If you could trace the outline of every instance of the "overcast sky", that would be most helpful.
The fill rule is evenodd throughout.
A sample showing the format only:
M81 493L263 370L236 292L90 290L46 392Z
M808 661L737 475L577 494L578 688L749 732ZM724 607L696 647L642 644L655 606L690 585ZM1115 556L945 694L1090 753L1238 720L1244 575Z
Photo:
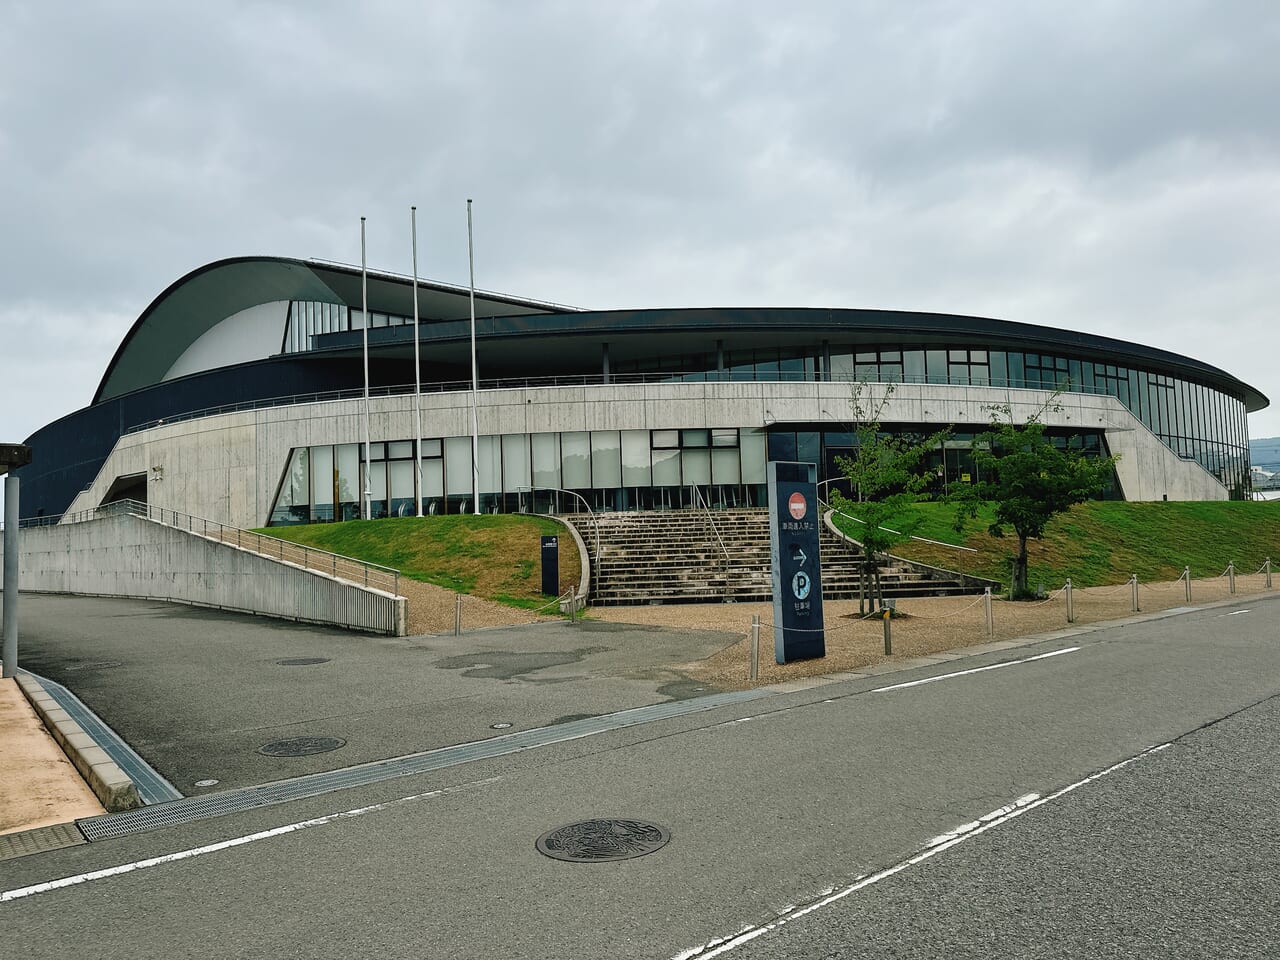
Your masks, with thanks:
M1280 6L1272 0L1105 2L641 2L100 3L0 1L0 159L4 239L0 284L0 440L20 441L41 425L87 404L116 346L141 311L174 279L219 257L258 254L359 262L359 216L368 216L370 266L409 272L409 205L418 205L422 276L467 283L465 198L475 198L476 280L481 288L594 308L705 305L873 307L967 313L1101 333L1197 357L1232 373L1280 402ZM1254 437L1280 436L1277 406L1250 417Z

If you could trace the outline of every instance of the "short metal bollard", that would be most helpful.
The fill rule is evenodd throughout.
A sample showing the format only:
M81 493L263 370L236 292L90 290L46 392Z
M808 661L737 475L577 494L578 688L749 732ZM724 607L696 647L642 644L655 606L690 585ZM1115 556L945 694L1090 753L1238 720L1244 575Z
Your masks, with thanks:
M991 589L989 586L984 589L984 598L985 614L987 635L988 639L993 639L994 635L994 626L992 604L992 596Z
M884 652L886 656L892 655L891 622L891 611L886 608L883 612L884 646Z
M455 613L454 636L460 636L462 621L462 594L457 594L455 598Z
M1074 623L1074 614L1073 591L1072 581L1068 578L1065 584L1065 588L1067 619L1068 624Z
M1136 573L1131 575L1131 606L1132 612L1139 612L1138 578Z
M750 642L750 670L749 679L753 681L758 680L759 652L760 630L760 619L759 615L753 615L751 627Z
M1183 572L1182 579L1184 579L1185 591L1185 597L1187 603L1191 602L1191 579L1189 566L1185 566Z

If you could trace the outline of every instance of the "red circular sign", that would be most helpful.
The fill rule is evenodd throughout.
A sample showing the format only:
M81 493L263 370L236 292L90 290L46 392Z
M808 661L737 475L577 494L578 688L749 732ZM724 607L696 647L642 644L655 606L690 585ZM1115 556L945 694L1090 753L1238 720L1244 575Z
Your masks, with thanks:
M788 503L789 512L795 520L800 520L807 514L807 501L802 493L796 492L790 496Z

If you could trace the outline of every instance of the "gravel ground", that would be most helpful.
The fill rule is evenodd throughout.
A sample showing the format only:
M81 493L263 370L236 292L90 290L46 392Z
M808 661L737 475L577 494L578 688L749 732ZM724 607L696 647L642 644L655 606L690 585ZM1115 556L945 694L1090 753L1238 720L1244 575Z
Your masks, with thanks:
M722 631L737 634L742 638L704 660L675 666L693 678L720 689L749 688L750 626L753 614L762 618L759 684L771 684L795 678L846 671L980 644L990 639L1012 639L1067 627L1065 592L1058 589L1043 601L1015 602L993 599L993 635L987 636L983 597L912 598L899 601L892 627L893 657L883 655L883 621L858 619L857 601L826 601L825 609L827 657L778 666L773 659L772 605L768 603L675 604L632 607L593 607L587 612L590 618L610 622ZM454 593L439 587L402 581L405 594L410 599L410 634L451 632L454 624ZM1080 624L1131 617L1131 587L1124 585L1073 590L1075 622ZM531 622L547 617L468 596L463 597L463 630ZM1144 613L1186 605L1185 584L1177 582L1139 584L1139 607ZM1192 581L1192 605L1231 597L1226 577ZM1236 577L1237 597L1266 592L1263 574Z

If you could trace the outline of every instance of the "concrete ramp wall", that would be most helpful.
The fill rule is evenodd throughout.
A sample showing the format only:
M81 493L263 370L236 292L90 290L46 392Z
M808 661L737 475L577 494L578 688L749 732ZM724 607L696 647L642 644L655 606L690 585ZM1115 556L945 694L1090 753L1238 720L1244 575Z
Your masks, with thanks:
M136 515L124 513L76 523L23 528L19 533L21 591L124 597L173 601L397 636L406 635L406 600L384 591L358 585Z

